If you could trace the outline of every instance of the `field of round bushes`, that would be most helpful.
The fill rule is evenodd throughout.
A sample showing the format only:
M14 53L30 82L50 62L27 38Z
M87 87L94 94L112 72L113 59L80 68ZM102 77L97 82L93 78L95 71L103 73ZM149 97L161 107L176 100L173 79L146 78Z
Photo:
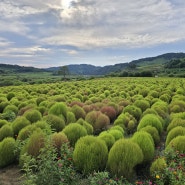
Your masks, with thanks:
M104 78L97 79L36 85L13 86L1 87L0 92L0 169L12 164L18 164L21 169L24 165L24 154L37 158L42 148L46 146L46 138L49 138L56 150L60 153L60 148L64 143L68 142L73 149L72 158L77 173L82 174L86 177L96 172L108 172L111 177L123 178L134 184L143 184L146 179L149 185L155 182L163 181L163 184L174 184L174 178L181 180L177 173L185 174L184 164L180 162L185 157L185 79L159 78ZM173 177L167 173L169 168L173 168L172 173ZM177 164L173 156L177 157L181 155ZM64 154L59 154L61 159ZM181 168L175 168L180 164ZM162 174L167 175L162 178Z

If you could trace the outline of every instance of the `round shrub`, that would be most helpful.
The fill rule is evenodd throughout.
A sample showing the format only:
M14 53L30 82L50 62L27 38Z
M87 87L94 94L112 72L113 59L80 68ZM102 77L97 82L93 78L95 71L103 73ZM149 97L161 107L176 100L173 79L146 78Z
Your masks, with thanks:
M146 109L143 113L141 118L148 114L152 114L157 115L159 114L153 109L149 108L147 109Z
M63 131L61 132L65 133L65 134L70 142L71 146L74 146L77 141L79 138L87 135L87 132L85 128L81 125L77 123L72 123L68 125L63 129Z
M44 147L45 140L46 138L44 132L39 128L37 128L30 136L29 140L28 141L23 147L21 151L20 155L23 155L25 153L34 157L37 157L39 155L40 151L40 149Z
M18 106L19 110L18 115L21 116L25 114L25 112L31 110L35 108L35 105L33 104L29 104L28 106L26 102L26 106L24 106L20 108ZM25 103L25 102L24 101L24 103Z
M127 114L123 113L121 113L114 122L114 125L121 125L123 127L127 127L128 123L130 120L129 116Z
M22 141L28 139L26 138L30 138L29 137L33 132L34 131L38 128L34 125L29 125L25 127L20 130L18 134L17 139Z
M170 102L171 98L168 94L163 94L158 98L161 100L168 103Z
M178 136L176 137L170 141L170 142L166 148L165 147L165 151L167 151L171 149L174 149L174 151L179 151L181 153L185 153L185 143L184 145L185 141L185 136Z
M42 117L41 113L37 110L32 109L27 111L24 113L24 115L26 118L28 120L32 123L34 123L42 119Z
M0 141L0 165L1 169L3 167L5 167L13 163L14 161L15 163L16 157L15 152L14 152L16 148L16 144L14 138L9 137L5 138L1 143Z
M16 115L18 112L18 108L14 105L8 105L4 108L3 113L10 111L14 112Z
M38 107L40 103L44 101L45 101L46 98L42 97L38 97L36 100L36 101Z
M123 127L122 127L118 125L114 126L113 126L109 129L112 130L117 130L121 131L124 136L125 131L124 131Z
M177 118L176 118L172 119L172 120L169 124L167 128L167 132L169 132L174 128L178 126L180 126L185 127L185 119Z
M110 120L109 120L108 116L107 116L101 112L99 111L92 111L90 112L86 115L85 120L86 121L92 125L95 133L97 133L104 129L106 129L109 124L110 124Z
M116 141L112 147L109 152L107 165L108 169L112 175L121 176L128 179L132 179L134 175L134 167L139 164L143 161L143 154L141 149L137 144L130 140L125 139L121 139L117 141Z
M9 92L6 97L8 100L9 102L14 96L15 98L15 94L13 92Z
M67 137L64 133L60 132L58 133L53 133L51 136L51 141L54 147L57 149L58 153L60 153L60 149L63 143L67 143L68 142L68 138Z
M14 135L12 127L10 124L6 124L0 128L0 140L1 142L4 138L9 137L14 137Z
M0 113L2 113L5 107L9 105L9 102L7 101L3 102L1 102L0 105Z
M152 163L150 169L150 175L153 176L154 176L154 174L158 173L163 174L167 165L165 159L161 157L159 158L158 158L153 162Z
M65 126L65 121L60 117L53 114L50 114L46 116L45 115L44 119L51 127L51 129L56 130L54 131L59 132L63 130Z
M135 121L134 120L130 120L128 123L127 128L127 132L130 134L134 133L137 127L137 125Z
M111 106L103 106L100 110L100 111L109 117L110 121L112 121L116 118L117 114L115 109Z
M119 130L114 129L110 129L109 131L108 129L108 133L112 135L114 137L115 141L116 141L124 137L123 132L122 132Z
M185 112L181 112L179 113L172 113L170 116L171 119L180 118L185 120Z
M14 133L14 135L18 135L18 134L20 130L28 125L30 125L30 122L23 116L19 116L21 117L18 117L13 121L12 126Z
M38 108L37 106L37 110L43 115L47 114L47 108L43 106L39 106Z
M163 118L166 118L168 115L168 104L166 102L160 101L158 101L154 103L151 108L155 110L158 114L160 116Z
M154 141L155 145L156 145L160 142L160 138L158 130L154 127L149 125L147 126L142 128L140 131L144 131L150 134L152 137Z
M76 118L74 113L70 111L67 112L66 120L66 124L72 123L76 122Z
M75 147L73 154L73 158L75 165L79 171L80 171L85 174L89 174L95 171L102 171L105 169L108 155L108 150L106 145L104 141L103 141L99 138L92 136L86 136L79 139L76 144Z
M101 133L100 134L98 137L99 138L104 141L105 141L106 144L108 148L109 151L110 149L113 145L115 143L115 139L113 135L107 132L103 132Z
M49 114L53 114L57 116L63 116L66 120L67 112L67 108L66 104L61 102L56 102L58 103L53 104L50 108L48 112Z
M40 120L42 121L38 121L35 123L33 124L38 128L39 128L43 130L48 134L51 134L52 132L51 126L44 120Z
M136 120L139 120L142 114L142 112L140 108L134 105L129 105L123 109L123 110L124 113L128 112L130 114L135 117Z
M93 133L93 129L92 125L87 122L81 118L76 122L83 126L86 130L88 135L92 135Z
M142 111L143 112L148 108L150 108L150 103L146 100L142 99L140 100L136 100L134 103L135 106L139 107Z
M179 126L176 127L170 130L166 138L165 146L166 145L167 146L170 142L171 140L178 136L185 136L185 127Z
M143 159L143 163L149 162L153 160L155 150L154 146L154 142L152 137L149 133L142 131L138 132L135 132L135 133L131 139L133 142L137 143L142 150L144 158Z
M174 100L174 102L173 100L169 106L170 112L172 113L185 112L185 102L181 100Z
M163 127L161 122L158 117L159 116L157 116L153 114L148 114L143 117L142 118L139 123L137 128L138 132L140 129L149 125L154 127L158 130L159 134L161 134L163 130Z
M4 120L0 119L0 128L5 125L9 123L7 120Z
M77 120L81 118L85 119L86 113L83 108L77 105L74 105L71 109L71 110L74 114L76 118L76 120Z
M158 98L159 96L159 92L158 92L154 90L153 90L149 92L148 95L153 97L154 98Z

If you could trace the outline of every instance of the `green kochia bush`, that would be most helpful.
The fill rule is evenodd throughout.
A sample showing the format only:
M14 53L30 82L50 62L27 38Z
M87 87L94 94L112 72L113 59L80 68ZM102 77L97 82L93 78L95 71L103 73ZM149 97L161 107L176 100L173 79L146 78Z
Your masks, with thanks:
M166 148L164 149L167 151L171 149L174 149L174 151L179 151L181 153L185 153L185 136L178 136L176 137L170 141L170 142Z
M72 123L68 125L63 129L62 133L63 132L64 132L70 142L71 146L74 146L77 141L79 138L87 135L87 132L85 128L81 125L77 123Z
M76 122L76 118L74 113L70 111L68 111L67 114L66 120L66 124L72 123Z
M154 151L155 151L153 138L152 137L149 133L142 131L138 132L136 132L131 139L131 140L139 145L142 150L144 158L143 159L143 163L149 162L152 161L152 160L154 156Z
M124 136L125 131L124 130L121 126L117 125L115 126L113 126L109 129L112 130L117 130L121 131Z
M150 107L150 103L146 100L142 99L140 100L136 100L134 103L135 106L139 107L142 111L143 112L148 108Z
M38 110L32 109L27 111L24 113L24 115L26 118L27 119L32 123L34 123L42 119L42 115L41 114Z
M137 128L138 132L140 129L149 125L154 127L158 130L159 134L161 134L163 130L163 127L161 122L159 118L157 118L159 117L153 114L148 114L143 117L142 118L140 121L138 126Z
M18 108L14 105L8 105L4 108L3 113L10 111L14 112L16 115L18 112Z
M85 119L86 113L83 108L77 105L74 105L71 109L71 110L74 114L76 119L77 120L81 118Z
M138 144L133 142L133 141L126 139L121 139L117 141L116 141L110 150L108 157L107 167L111 174L114 175L118 176L122 176L130 180L133 179L134 173L135 173L134 168L136 165L140 164L143 160L143 153L141 149L138 145Z
M108 148L109 151L110 149L113 145L115 143L115 139L114 136L106 131L103 132L102 131L98 137L99 138L103 140L103 142L104 140Z
M135 117L136 120L139 120L142 114L142 112L140 108L134 105L129 105L123 109L123 110L124 113L128 112L130 114Z
M37 126L33 124L31 125L29 125L21 129L18 134L17 139L22 141L25 140L30 137L30 136L37 128Z
M172 119L172 120L169 124L167 128L167 132L169 132L174 128L178 126L180 126L185 127L185 119L177 118L176 118Z
M124 137L123 132L122 132L119 130L114 129L110 129L109 131L108 129L108 133L112 135L115 139L116 141Z
M78 123L84 127L87 131L87 133L88 135L92 135L93 133L93 126L81 118L76 122Z
M75 165L79 171L80 171L85 174L89 174L93 172L94 171L102 171L105 169L108 155L108 150L106 145L104 141L101 140L101 139L94 136L86 136L79 139L76 144L75 147L73 154L73 158Z
M170 131L167 136L165 144L167 146L170 142L171 140L178 136L185 136L185 127L179 126L176 127L171 130Z
M63 116L66 120L67 112L67 108L66 104L65 104L61 102L57 103L59 102L55 103L55 104L50 107L52 108L50 108L48 113L51 114L52 114L59 116Z
M34 157L37 157L40 153L40 149L44 147L46 139L46 136L44 132L39 128L37 128L31 135L28 141L22 148L20 154L19 162L20 166L22 166L24 162L24 155L26 152L29 156L30 155Z
M30 125L30 121L29 121L23 116L19 117L18 117L13 121L12 126L14 133L14 135L17 135L21 129L27 126L28 125Z
M50 114L46 116L45 115L44 119L51 127L51 129L53 129L57 132L62 131L65 126L65 122L61 117L51 114Z
M156 172L162 174L163 174L167 165L165 160L164 157L159 157L161 158L157 158L154 162L153 161L151 166L150 169L150 175L153 176L154 176L154 175Z
M15 162L16 158L15 152L14 152L16 148L16 144L14 138L9 137L5 138L1 143L0 141L0 167L4 167Z
M155 145L157 145L160 141L160 137L158 131L155 127L149 125L147 126L142 128L140 131L144 131L150 134L152 137L154 141Z
M14 135L12 127L10 124L6 124L0 128L0 140L1 142L4 138L9 137L13 137Z
M0 119L0 128L6 124L8 124L8 122L9 121L5 120Z

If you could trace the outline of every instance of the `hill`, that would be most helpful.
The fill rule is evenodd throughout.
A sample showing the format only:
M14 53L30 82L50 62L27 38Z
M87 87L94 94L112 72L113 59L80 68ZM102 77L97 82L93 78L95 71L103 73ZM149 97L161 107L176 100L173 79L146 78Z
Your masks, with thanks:
M28 67L16 65L4 64L0 64L0 74L19 73L35 72L41 72L45 71L44 69L40 69L32 67Z
M152 57L144 58L132 61L128 63L121 63L113 65L108 65L103 67L86 64L72 65L67 65L70 74L73 75L101 75L122 76L140 76L142 73L148 76L154 76L155 75L168 76L171 74L181 72L178 70L179 71L175 70L180 68L185 69L184 65L185 57L185 53L168 53L154 57ZM35 73L44 72L49 72L53 74L57 74L59 67L53 67L44 69L40 69L32 67L27 67L15 65L4 64L0 64L0 74L15 73L24 73L31 72ZM182 73L185 71L181 71Z

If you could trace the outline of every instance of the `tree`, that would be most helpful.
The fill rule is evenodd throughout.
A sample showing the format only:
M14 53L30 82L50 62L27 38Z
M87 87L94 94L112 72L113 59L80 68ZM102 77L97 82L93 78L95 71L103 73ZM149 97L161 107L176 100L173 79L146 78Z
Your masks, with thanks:
M67 66L61 66L58 71L59 76L60 75L63 75L63 78L66 79L66 75L69 75L69 71Z

